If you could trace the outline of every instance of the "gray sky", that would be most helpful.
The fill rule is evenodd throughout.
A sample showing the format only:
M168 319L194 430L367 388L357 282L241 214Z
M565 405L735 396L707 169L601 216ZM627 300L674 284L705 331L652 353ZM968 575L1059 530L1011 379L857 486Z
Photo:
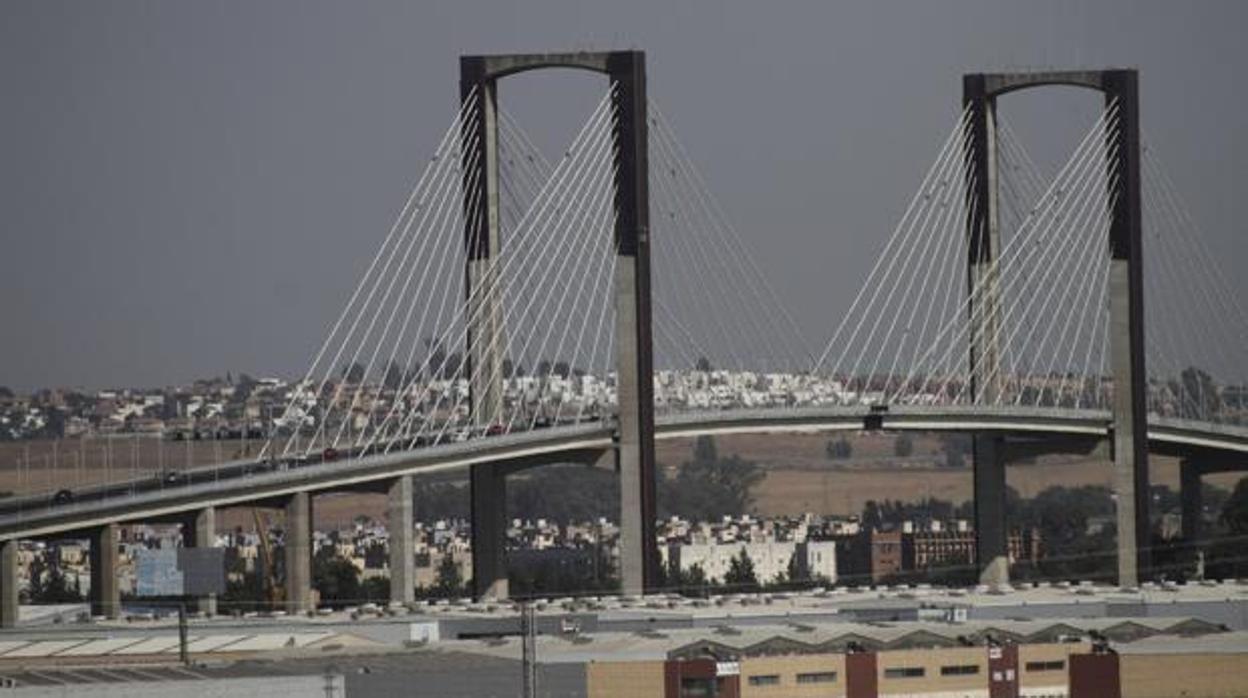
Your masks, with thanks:
M230 371L290 375L301 372L379 242L457 105L457 57L463 53L634 48L648 51L650 88L812 343L823 346L956 116L962 72L1008 68L1132 66L1140 69L1144 128L1187 198L1215 253L1236 273L1248 257L1243 219L1232 214L1248 177L1248 110L1243 93L1248 2L1020 2L1014 1L802 3L718 2L303 2L78 2L6 0L0 7L0 285L5 321L0 347L0 383L23 389L39 386L163 385ZM601 91L583 76L562 72L521 78L502 93L511 111L551 150L567 139ZM1058 89L1007 98L1002 108L1043 165L1055 165L1094 116L1099 96ZM1248 298L1248 280L1235 293Z

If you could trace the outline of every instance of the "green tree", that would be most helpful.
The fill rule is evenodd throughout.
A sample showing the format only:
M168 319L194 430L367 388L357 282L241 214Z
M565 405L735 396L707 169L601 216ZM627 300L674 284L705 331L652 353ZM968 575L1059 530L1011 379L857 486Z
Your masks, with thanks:
M562 524L591 521L601 517L618 521L619 489L618 476L606 469L570 465L538 469L511 479L507 486L508 509L523 518L544 518Z
M1035 528L1039 530L1045 553L1034 569L1019 568L1023 577L1035 575L1047 578L1063 578L1112 579L1115 573L1115 549L1116 529L1113 523L1115 509L1110 490L1103 486L1057 487L1046 488L1031 500L1022 499L1013 488L1007 489L1007 527L1012 528Z
M695 463L709 465L718 463L719 459L717 448L714 438L709 436L700 436L695 440L693 457Z
M414 509L424 521L428 522L447 519L466 518L470 515L470 503L468 487L464 484L449 482L431 482L427 479L421 478L414 481L413 491Z
M267 605L263 579L258 570L248 572L243 558L239 557L236 549L227 549L227 582L225 591L220 600L222 608L238 608L246 610L254 610Z
M679 583L682 588L699 591L704 589L710 584L704 570L700 564L694 564L687 570L682 570L679 574Z
M748 590L754 590L759 586L753 563L743 546L738 555L731 560L729 569L724 578L725 585L733 589Z
M365 377L365 367L356 361L342 368L342 377L345 382L355 384L361 383Z
M354 564L337 554L328 546L318 551L313 562L313 585L319 592L323 603L340 605L358 602L362 597L358 571Z
M912 437L908 434L902 433L894 440L894 454L900 458L908 458L913 455L914 445Z
M695 363L695 370L702 372L710 372L714 370L713 365L707 357L703 356L699 356Z
M846 437L842 436L837 440L828 442L825 450L828 458L835 460L845 460L852 457L853 450L852 446Z
M798 552L795 552L791 557L787 567L786 575L789 581L794 582L808 582L810 578L809 572L805 565L803 565Z
M1248 478L1241 478L1231 494L1226 500L1221 510L1220 521L1233 535L1238 536L1248 534Z
M55 604L74 603L83 601L83 596L77 588L70 586L66 577L59 567L53 567L46 578L39 598L31 599L36 602Z
M245 373L240 373L238 378L234 385L232 400L237 403L246 401L250 396L257 384L257 380Z
M966 464L966 456L972 452L972 442L970 436L959 434L946 434L942 439L942 448L945 458L945 466L954 469L964 468Z
M458 565L449 551L442 558L439 564L432 594L437 597L444 598L450 598L460 596L464 591L464 582Z
M31 603L54 604L79 602L83 600L82 593L75 587L71 587L63 572L55 562L57 553L56 549L51 549L44 555L39 555L33 558L29 566L29 584L26 594L27 601ZM48 556L54 562L49 565Z
M699 437L694 446L693 459L682 464L673 477L665 478L660 484L659 496L661 507L665 515L679 515L695 520L711 520L727 515L739 515L749 511L753 503L752 489L766 476L756 463L742 459L738 456L719 457L713 437Z
M388 363L384 374L383 383L385 388L392 391L400 389L404 384L406 377L406 372L396 361L392 360Z
M361 591L363 600L373 602L386 602L390 599L391 579L383 577L372 577L363 581L361 585Z
M1191 419L1210 419L1219 414L1222 408L1222 402L1218 388L1210 375L1201 369L1189 366L1181 372L1178 384L1171 383L1172 390L1180 399L1179 412L1181 417Z
M427 378L431 379L433 378L440 377L442 370L453 371L453 367L450 363L445 347L441 343L431 338L427 338L425 342L428 352L428 356L425 363L426 367L425 373Z

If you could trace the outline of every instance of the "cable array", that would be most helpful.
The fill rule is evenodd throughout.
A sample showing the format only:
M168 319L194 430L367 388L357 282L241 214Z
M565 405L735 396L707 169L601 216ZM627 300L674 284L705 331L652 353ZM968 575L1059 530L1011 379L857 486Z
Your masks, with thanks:
M1150 143L1142 144L1141 188L1144 236L1146 339L1146 363L1149 374L1149 412L1157 416L1219 423L1248 424L1248 314L1184 202Z
M1116 172L1113 144L1118 123L1116 105L1110 105L1097 119L1055 178L1047 186L1022 144L1004 121L998 125L995 156L999 186L995 204L979 200L969 110L959 117L858 294L815 366L833 378L837 404L962 404L1096 408L1106 405L1105 361L1107 329L1108 230ZM980 245L980 259L971 259L969 224L981 225L986 211L995 211L1000 232L993 257Z
M481 148L470 126L478 116L475 97L466 100L395 223L292 398L265 453L284 458L329 457L409 448L602 416L611 398L611 293L613 273L613 102L608 92L553 169L513 117L500 111L498 121L498 203L500 232L497 251L476 250L479 229ZM495 386L502 399L492 403L473 395L473 387Z
M754 253L733 228L663 112L652 100L649 107L650 175L655 364L665 408L676 409L782 406L793 404L794 393L806 388L813 359L794 319L760 269Z
M998 186L993 200L981 202L970 109L961 112L853 302L817 358L808 351L797 325L715 199L663 113L651 102L649 117L653 330L658 408L667 410L893 403L1108 410L1113 392L1108 360L1110 259L1108 237L1118 184L1118 104L1107 104L1054 177L1044 178L1009 124L998 118L993 151ZM562 156L550 164L511 114L498 112L498 250L476 250L480 235L482 144L475 141L476 98L467 98L292 397L265 452L272 456L380 452L603 418L614 411L615 105L612 85ZM1248 317L1154 154L1145 148L1143 173L1150 413L1209 421L1243 421ZM973 236L994 242L972 246Z

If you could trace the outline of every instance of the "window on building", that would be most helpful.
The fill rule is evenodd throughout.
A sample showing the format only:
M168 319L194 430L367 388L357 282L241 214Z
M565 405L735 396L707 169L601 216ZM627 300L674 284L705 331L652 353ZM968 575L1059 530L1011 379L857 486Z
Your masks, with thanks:
M941 676L953 676L974 675L979 673L980 669L979 665L953 665L949 666L941 666Z
M756 675L748 677L748 683L752 686L772 686L780 684L780 675Z
M708 678L683 678L681 681L680 698L710 698L715 695L714 679Z
M1052 661L1042 661L1026 662L1025 667L1026 671L1032 672L1055 671L1060 671L1065 669L1065 660L1054 660Z
M885 678L893 679L908 678L920 678L925 676L925 669L922 667L895 667L891 668L886 668L884 674Z
M838 673L834 672L823 672L801 673L797 674L796 680L798 684L830 683L836 681Z

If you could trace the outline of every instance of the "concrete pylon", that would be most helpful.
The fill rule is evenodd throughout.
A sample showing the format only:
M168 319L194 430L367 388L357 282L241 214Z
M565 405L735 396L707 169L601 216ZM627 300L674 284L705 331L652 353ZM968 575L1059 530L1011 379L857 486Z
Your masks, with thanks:
M1148 469L1140 162L1138 72L1129 70L1050 71L964 75L964 105L970 108L971 137L967 149L969 197L974 205L968 207L969 277L971 290L982 286L979 302L989 304L980 314L984 320L972 323L970 340L972 393L986 397L1000 386L979 381L999 362L999 347L993 346L1000 310L994 259L1000 250L997 222L997 187L995 121L995 100L1001 95L1018 90L1048 85L1068 85L1102 91L1107 107L1117 111L1106 137L1111 208L1108 247L1110 254L1109 291L1109 346L1113 385L1113 437L1114 489L1117 501L1118 575L1120 585L1136 585L1149 574L1151 537ZM986 504L984 516L998 507L1004 512L1004 487L997 497L994 472L984 471L977 452L976 472L977 528L991 524L979 515L981 495L992 500ZM1006 543L994 533L982 551L981 564L986 570L997 546L1004 551Z
M114 619L120 617L121 605L118 579L119 565L119 526L115 524L107 524L92 530L90 534L90 571L91 583L89 599L92 615Z
M15 539L0 541L0 628L15 628L20 620L20 603L18 585L18 552L19 542Z
M415 599L414 518L413 484L412 475L403 475L391 482L388 491L387 523L389 543L390 601L400 603L412 603Z
M468 329L467 357L480 376L470 383L473 422L481 427L502 415L501 340L502 335L501 300L487 290L473 294L497 274L498 228L497 80L525 71L563 67L583 69L607 75L613 87L614 182L616 271L614 281L615 334L617 365L617 462L621 485L621 527L619 554L623 591L635 595L657 586L659 567L655 528L652 326L651 322L647 112L645 55L641 50L563 54L526 54L461 57L461 103L476 100L462 131L462 141L475 146L464 150L465 249L467 253L468 312L474 317ZM505 591L505 477L489 464L472 468L474 551L474 575L478 595Z
M963 102L969 113L970 137L964 141L964 157L968 200L966 226L968 245L967 262L970 394L973 401L991 403L999 397L1001 380L999 336L1001 320L999 262L1001 243L999 220L996 112L996 100L987 92L985 75L976 74L964 76ZM1005 521L1006 471L1003 437L993 434L975 434L972 445L976 541L976 555L980 583L996 586L1009 583L1007 531Z
M466 328L466 375L470 377L469 403L473 424L482 428L499 421L502 417L503 395L502 354L505 348L501 291L501 220L500 216L497 87L494 80L485 76L480 62L461 61L461 102L465 109L464 120L461 130L463 180Z
M300 492L290 496L285 505L284 540L284 554L286 609L289 614L303 613L314 609L311 580L312 536L313 527L312 516L312 496L306 492Z
M617 385L617 461L620 478L620 517L619 558L622 592L632 595L642 594L659 586L659 558L656 536L656 487L655 476L653 370L649 206L648 117L645 54L639 50L609 53L607 63L609 74L616 88L614 130L615 146L615 234L616 269L614 294Z
M478 57L461 58L461 100L466 112L461 132L463 173L466 318L466 368L469 381L469 407L472 424L482 432L502 419L503 397L502 352L504 348L500 272L501 228L499 195L497 81L489 75L485 59ZM474 594L479 598L503 599L509 595L505 549L505 473L486 462L470 467L473 575Z
M1111 214L1109 237L1110 262L1109 281L1109 346L1113 380L1113 451L1118 537L1118 576L1120 585L1135 586L1151 574L1150 482L1147 443L1147 376L1145 364L1142 216L1141 209L1138 75L1135 70L1110 70L1101 74L1106 108L1117 108L1117 127L1108 134Z

